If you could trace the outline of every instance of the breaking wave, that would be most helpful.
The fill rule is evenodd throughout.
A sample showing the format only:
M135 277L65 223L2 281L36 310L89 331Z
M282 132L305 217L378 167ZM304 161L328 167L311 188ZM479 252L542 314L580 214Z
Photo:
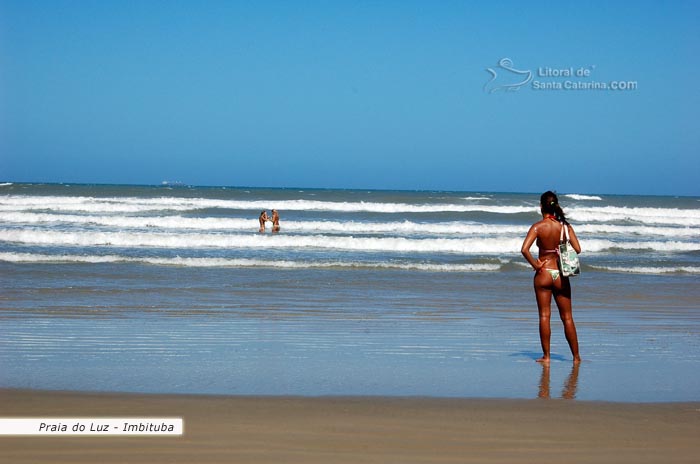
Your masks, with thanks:
M598 266L592 265L590 269L619 273L644 274L700 274L700 267L696 266L654 267L629 267L607 266Z
M134 257L115 255L58 255L23 253L0 253L0 261L19 263L52 263L59 264L82 263L96 264L103 263L135 263L165 266L196 267L210 267L253 268L258 267L284 269L344 268L414 270L434 272L489 272L498 271L502 266L498 264L447 264L350 261L310 261L276 260L272 265L270 260L245 259L173 257L169 258L149 257Z
M569 198L574 200L585 201L583 200L596 201L602 201L602 197L594 195L572 194L565 194L564 197Z
M399 237L367 237L312 235L264 235L255 233L245 234L210 233L154 233L140 232L50 231L35 229L0 229L0 242L47 246L83 246L169 248L192 249L204 248L335 249L373 252L377 251L431 253L450 253L496 255L507 253L519 253L522 242L522 237L454 238L427 238L419 239ZM584 242L584 251L593 253L614 250L647 250L669 252L700 251L700 242L666 241L616 241L601 239L591 239Z
M4 198L0 204L0 211L52 210L97 213L133 213L153 211L192 211L213 208L252 211L259 211L274 207L279 210L296 211L370 212L377 213L428 213L451 212L490 212L500 214L516 214L537 211L531 206L491 206L460 204L440 203L413 204L409 203L362 202L341 202L306 200L259 200L247 201L170 197L146 198L127 197L117 198L45 196L9 196Z
M120 228L144 228L208 230L249 231L257 230L259 222L255 219L205 217L201 218L180 216L136 216L102 215L98 216L23 212L0 212L0 223L7 223L41 225L49 225L58 223L102 226ZM437 222L422 223L409 220L389 222L338 221L283 221L284 230L294 232L326 232L349 233L426 234L447 235L451 234L472 235L522 235L528 230L526 226L496 224L483 224L461 221ZM700 229L687 227L658 227L638 225L618 225L606 223L575 225L575 231L586 234L615 234L631 236L700 237Z

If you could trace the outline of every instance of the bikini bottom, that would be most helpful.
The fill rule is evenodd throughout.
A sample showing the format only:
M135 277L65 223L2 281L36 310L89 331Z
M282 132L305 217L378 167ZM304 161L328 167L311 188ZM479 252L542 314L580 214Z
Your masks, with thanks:
M549 269L545 269L550 275L551 276L553 281L555 281L559 278L560 274L560 272L559 270Z

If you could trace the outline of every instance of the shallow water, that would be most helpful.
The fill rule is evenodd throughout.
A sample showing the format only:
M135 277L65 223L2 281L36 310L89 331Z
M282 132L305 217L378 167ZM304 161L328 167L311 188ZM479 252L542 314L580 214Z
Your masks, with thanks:
M314 191L314 201L348 203L352 196L381 197L365 208L379 212L315 211L286 212L281 236L262 236L240 229L226 229L232 216L250 214L233 208L232 197L218 198L207 189L176 190L171 199L158 188L42 186L16 197L17 191L0 198L0 227L7 234L0 237L0 387L148 392L285 395L396 395L528 398L542 396L619 401L700 401L700 281L697 271L697 209L676 210L677 202L654 198L570 199L572 211L582 216L587 204L601 204L598 213L634 209L637 218L576 223L583 246L602 247L584 256L584 274L574 279L574 311L584 363L574 370L559 320L553 315L553 362L548 370L533 361L540 356L536 307L531 288L531 273L516 252L492 253L499 243L520 242L535 215L519 211L534 199L523 195L507 195ZM212 230L187 220L180 228L166 222L184 210L121 211L128 207L146 208L154 197L159 205L207 207L186 213L215 225ZM420 212L422 207L474 203L495 203L487 211L446 213ZM263 196L292 206L302 191L265 191ZM286 235L328 246L308 247L291 240L274 247L258 246L257 239L270 243ZM649 217L641 232L631 231L647 209L668 209L662 219ZM456 215L466 231L454 232L444 215ZM410 221L395 212L381 212L383 208L412 209ZM331 221L336 230L316 231L313 222ZM382 233L379 229L404 224L404 231ZM624 233L603 232L611 226L627 228ZM462 254L449 249L479 245ZM94 243L108 236L122 241ZM212 234L210 247L200 238ZM293 231L294 220L304 225ZM671 224L684 218L689 224Z
M160 269L142 265L4 265L6 288L3 304L0 350L1 386L80 390L236 394L309 395L399 395L526 398L539 395L544 372L533 360L539 356L536 309L527 272L451 274L416 273L409 271L308 270L304 271L234 269ZM626 294L601 291L602 285L616 283L589 274L575 282L575 312L584 363L576 374L574 396L580 399L627 401L697 401L700 388L700 314L695 306L700 299L697 283L690 277L657 277ZM571 358L558 320L553 321L553 363L548 373L553 397L560 396L571 375ZM666 298L683 291L683 298Z

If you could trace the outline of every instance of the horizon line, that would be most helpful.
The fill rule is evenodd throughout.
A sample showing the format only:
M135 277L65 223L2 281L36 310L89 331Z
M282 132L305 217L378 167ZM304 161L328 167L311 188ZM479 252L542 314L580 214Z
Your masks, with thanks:
M68 186L72 185L85 186L120 186L143 187L152 187L176 189L210 188L227 189L285 190L369 191L386 192L430 192L453 193L476 193L499 194L529 194L538 195L542 192L528 191L468 190L442 189L423 189L356 187L312 187L292 186L288 187L270 186L224 185L202 185L190 184L178 181L162 181L158 183L125 183L103 182L81 182L57 181L51 182L33 181L21 181L1 180L0 187L7 187L13 185L61 185ZM555 189L547 189L553 191L558 195L572 195L576 194L585 195L630 196L663 197L698 198L700 195L666 194L622 193L615 193L580 191L559 192Z

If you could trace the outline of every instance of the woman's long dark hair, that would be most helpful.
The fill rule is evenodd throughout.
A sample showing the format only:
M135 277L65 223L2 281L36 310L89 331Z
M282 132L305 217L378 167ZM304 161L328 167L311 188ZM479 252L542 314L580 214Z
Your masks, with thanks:
M551 191L547 191L541 195L541 199L540 199L542 211L547 214L553 215L558 221L568 225L568 222L562 209L559 204L557 195Z

